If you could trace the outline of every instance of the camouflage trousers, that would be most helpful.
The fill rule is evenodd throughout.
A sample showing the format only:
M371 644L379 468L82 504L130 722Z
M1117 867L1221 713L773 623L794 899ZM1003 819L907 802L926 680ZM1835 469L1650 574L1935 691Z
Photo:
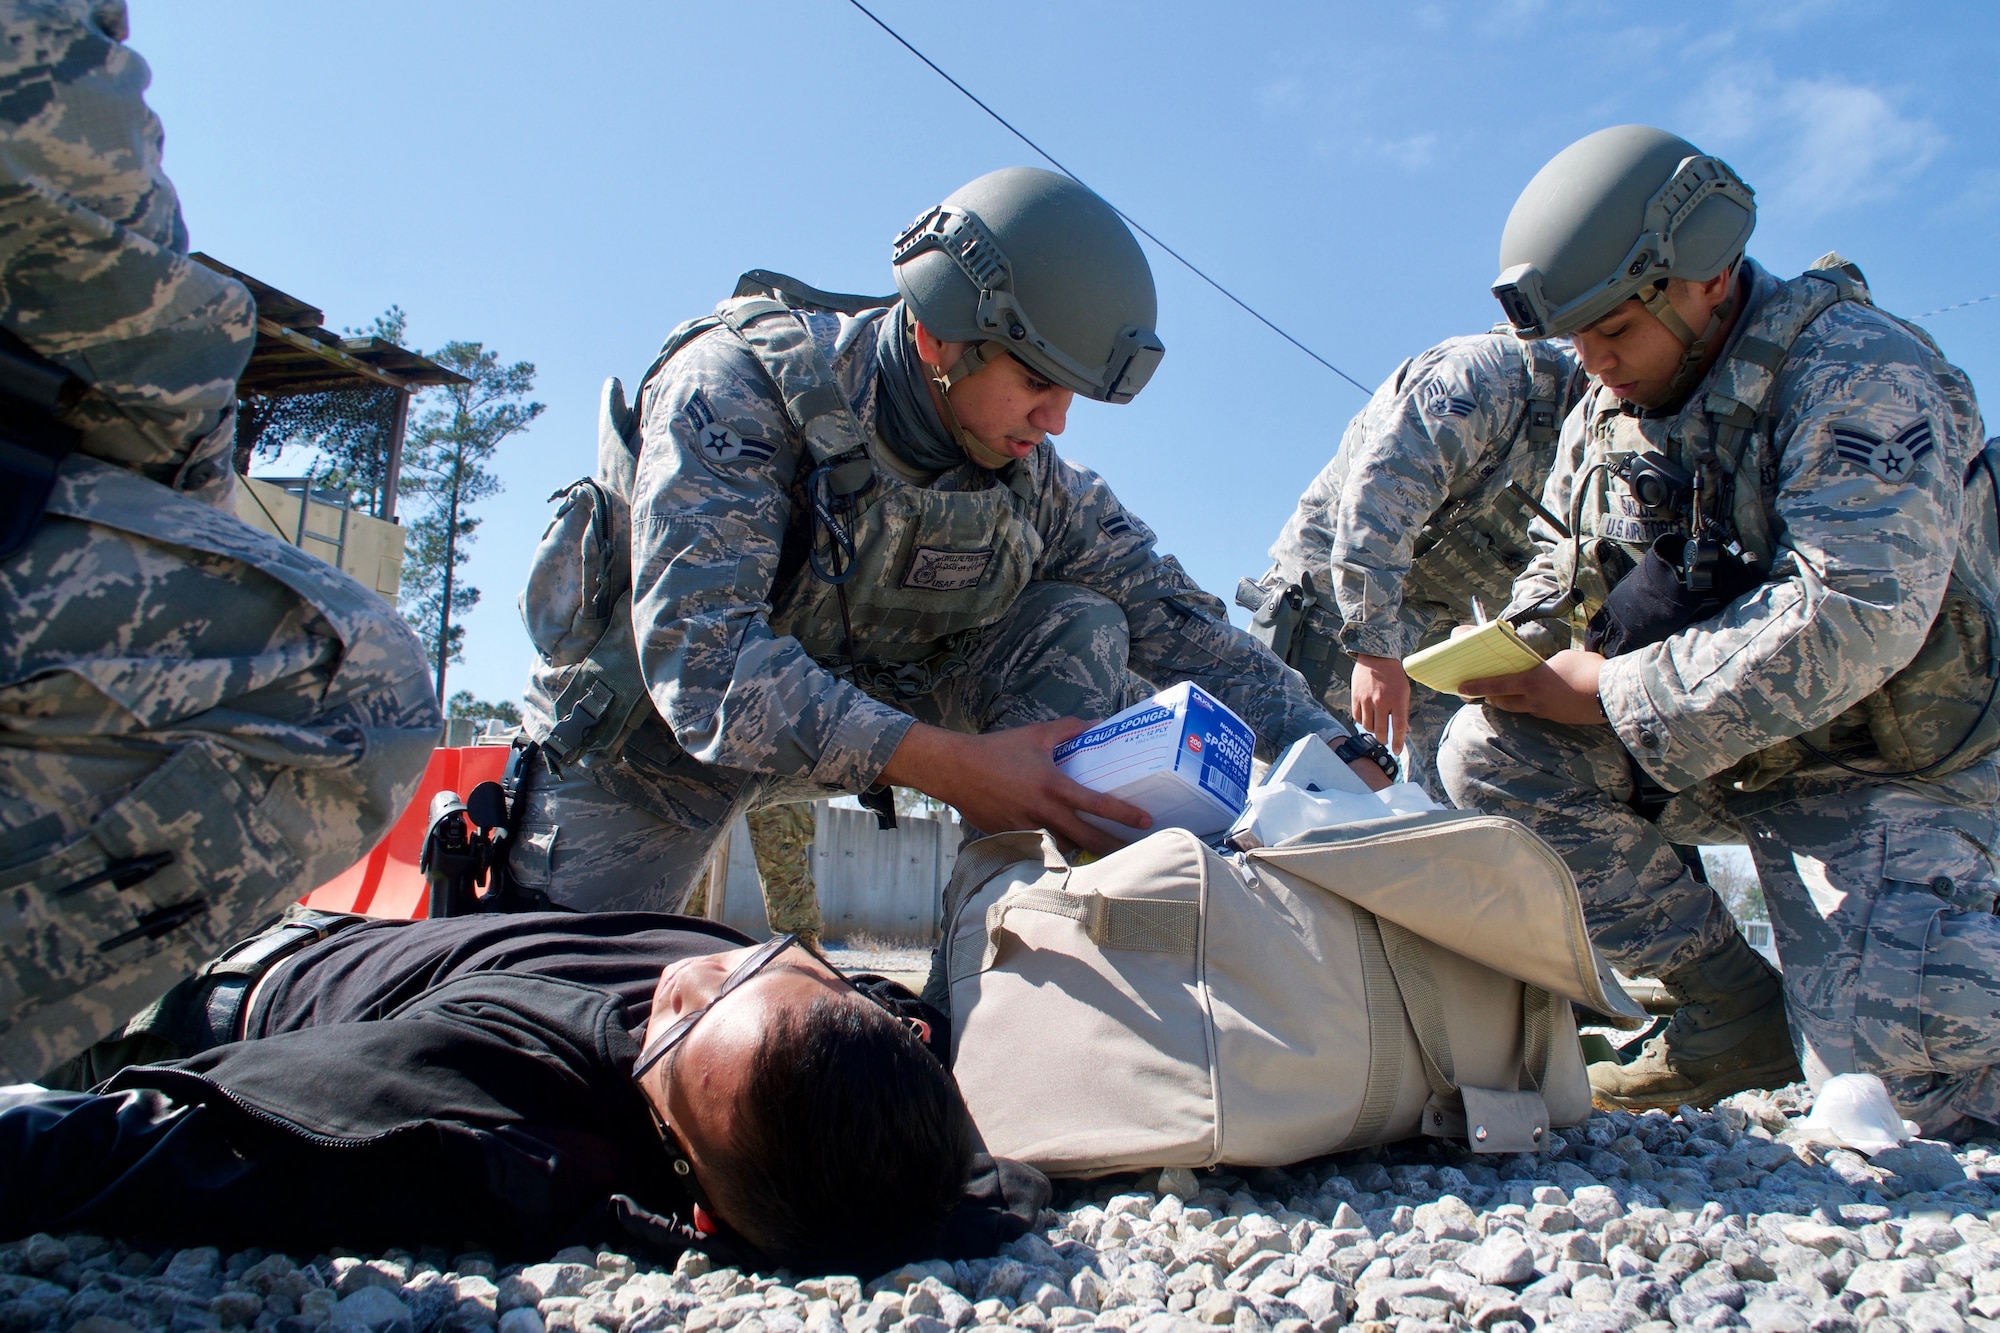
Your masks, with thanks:
M422 648L394 609L352 579L292 546L121 468L72 457L35 539L0 568L0 1082L33 1078L105 1037L214 955L365 854L406 805L442 727Z
M1860 1071L1881 1076L1904 1115L1936 1134L1965 1116L2000 1123L2000 918L1993 915L2000 881L1999 781L1990 762L1952 777L1950 785L1901 782L1844 785L1800 779L1749 794L1711 782L1677 795L1655 824L1635 813L1632 760L1608 727L1565 727L1476 705L1463 708L1447 731L1440 774L1458 804L1519 819L1558 849L1577 879L1593 941L1627 975L1652 975L1698 961L1726 943L1737 927L1716 892L1687 873L1670 844L1746 842L1756 864L1782 965L1787 1009L1803 1066L1815 1085L1834 1074Z
M534 779L510 867L519 883L545 891L557 904L581 910L681 910L716 842L740 813L757 808L826 798L840 792L806 781L701 764L679 748L656 718L629 739L618 761L566 765L559 776L544 769ZM899 704L925 723L965 732L998 730L1069 716L1100 720L1150 693L1150 686L1128 670L1129 637L1125 613L1114 602L1074 585L1034 582L980 640L966 669L932 694Z
M774 933L797 933L817 939L823 926L812 873L812 856L815 828L814 806L805 802L754 808L747 813L747 824L756 861L768 924Z

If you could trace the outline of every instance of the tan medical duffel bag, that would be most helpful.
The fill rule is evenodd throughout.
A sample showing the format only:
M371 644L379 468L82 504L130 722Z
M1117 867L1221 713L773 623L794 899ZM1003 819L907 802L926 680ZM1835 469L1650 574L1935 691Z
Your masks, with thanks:
M990 1151L1066 1176L1170 1166L1277 1165L1417 1134L1464 1137L1477 1152L1539 1151L1553 1127L1582 1121L1591 1107L1571 1001L1638 1027L1646 1021L1588 941L1575 884L1555 852L1515 821L1470 812L1434 811L1324 829L1244 854L1220 855L1183 830L1164 830L1092 864L1071 869L1043 834L1002 834L966 847L945 894L945 940L957 1079Z

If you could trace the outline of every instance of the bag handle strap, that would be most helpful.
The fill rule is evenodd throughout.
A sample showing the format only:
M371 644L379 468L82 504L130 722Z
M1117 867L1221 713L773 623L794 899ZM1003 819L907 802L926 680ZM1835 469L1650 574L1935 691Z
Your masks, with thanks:
M1102 949L1195 956L1200 943L1200 904L1194 901L1110 898L1096 892L1074 893L1062 888L1068 873L1059 879L1047 875L1037 884L1003 898L988 909L986 920L988 942L982 962L982 971L993 964L1002 934L1012 934L1006 919L1014 911L1029 911L1064 917L1083 925L1086 935Z
M1353 911L1360 954L1370 1041L1368 1067L1362 1106L1349 1133L1350 1141L1358 1144L1374 1141L1389 1124L1404 1076L1403 1031L1405 1008L1384 944L1379 918L1358 906Z
M1052 839L1040 831L1019 831L990 835L961 847L942 897L948 982L953 982L987 966L979 960L987 949L986 933L955 946L956 922L965 905L999 874L1019 863L1039 861L1045 871L1067 871L1067 866Z
M1443 1005L1443 996L1420 936L1395 923L1375 917L1387 966L1417 1039L1431 1096L1423 1112L1423 1132L1431 1136L1456 1137L1466 1133L1466 1098L1457 1081ZM1539 1106L1540 1115L1523 1116L1522 1124L1547 1126L1547 1110L1542 1093L1552 1052L1556 998L1545 989L1522 983L1522 1062L1513 1098ZM1489 1142L1475 1135L1471 1145L1475 1151L1517 1151L1523 1149ZM1488 1104L1497 1096L1490 1090L1472 1089ZM1372 1039L1376 995L1369 995ZM1541 1147L1542 1133L1535 1131L1533 1147ZM1371 1058L1370 1091L1374 1091L1375 1072ZM1363 961L1367 968L1367 944L1363 944ZM1399 1084L1402 1070L1394 1070ZM1370 1103L1364 1095L1364 1112Z
M1423 1067L1435 1100L1448 1101L1455 1099L1458 1087L1443 1006L1442 992L1426 955L1422 938L1398 924L1378 918L1377 923L1384 944L1387 961L1419 1046Z

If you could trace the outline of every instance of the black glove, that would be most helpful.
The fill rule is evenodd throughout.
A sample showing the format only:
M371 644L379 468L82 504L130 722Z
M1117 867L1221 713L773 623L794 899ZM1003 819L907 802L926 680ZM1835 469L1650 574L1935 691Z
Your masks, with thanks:
M1619 581L1585 628L1584 647L1610 659L1661 641L1691 625L1710 618L1762 582L1762 572L1737 560L1725 558L1716 563L1713 588L1700 594L1688 589L1683 574L1688 537L1671 532L1656 539L1641 562Z

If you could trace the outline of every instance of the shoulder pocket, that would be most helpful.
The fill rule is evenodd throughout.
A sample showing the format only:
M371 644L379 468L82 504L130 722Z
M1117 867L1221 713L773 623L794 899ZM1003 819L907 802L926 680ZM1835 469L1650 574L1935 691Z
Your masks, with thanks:
M520 604L524 623L545 664L564 667L583 660L602 638L623 592L630 585L629 512L623 498L595 479L585 477L550 497L561 504L535 551Z

